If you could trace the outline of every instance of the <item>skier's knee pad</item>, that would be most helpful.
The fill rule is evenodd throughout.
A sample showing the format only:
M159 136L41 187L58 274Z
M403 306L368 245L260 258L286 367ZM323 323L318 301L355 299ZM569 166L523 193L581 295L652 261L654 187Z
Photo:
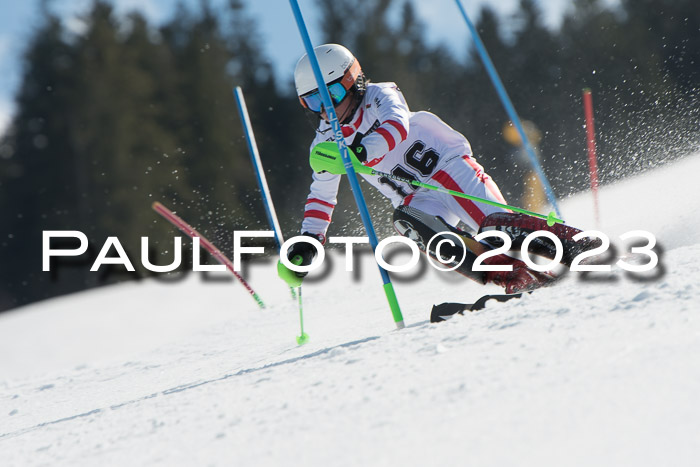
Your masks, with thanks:
M441 262L447 267L455 265L463 258L464 259L456 271L476 281L483 283L485 279L485 273L472 271L472 267L475 260L486 248L477 242L468 234L447 224L442 218L428 214L420 210L407 206L400 206L394 211L393 224L396 231L401 235L408 238L416 243L421 251L437 259L436 247L441 244L441 240L447 240L440 247ZM445 260L449 258L455 258L452 262Z

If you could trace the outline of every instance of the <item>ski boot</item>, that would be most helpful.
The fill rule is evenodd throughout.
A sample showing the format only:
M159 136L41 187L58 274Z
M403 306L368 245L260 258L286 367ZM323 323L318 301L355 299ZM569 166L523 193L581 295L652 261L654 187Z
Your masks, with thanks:
M484 260L483 265L513 265L513 271L486 271L485 283L491 283L505 288L505 293L511 294L530 291L550 284L557 279L551 272L541 272L530 269L524 262L510 257L506 255L498 255Z

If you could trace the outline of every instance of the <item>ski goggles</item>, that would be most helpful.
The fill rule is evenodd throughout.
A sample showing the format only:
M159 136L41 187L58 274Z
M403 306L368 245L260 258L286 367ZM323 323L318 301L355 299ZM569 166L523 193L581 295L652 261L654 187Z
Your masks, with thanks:
M317 90L307 95L300 97L303 106L316 113L320 113L322 108L322 100L319 91ZM347 94L347 90L341 82L336 82L327 86L330 95L334 106L340 104Z

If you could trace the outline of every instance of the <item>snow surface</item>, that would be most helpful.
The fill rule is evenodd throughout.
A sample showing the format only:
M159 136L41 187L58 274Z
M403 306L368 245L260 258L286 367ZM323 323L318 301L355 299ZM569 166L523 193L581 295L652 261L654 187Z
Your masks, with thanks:
M394 281L408 328L396 332L371 255L360 255L358 277L343 270L343 259L331 254L332 269L324 280L306 281L304 288L304 318L310 342L298 348L299 316L287 289L275 276L273 262L254 262L245 275L269 306L261 311L240 285L231 281L211 283L192 273L182 282L149 281L118 285L52 300L0 315L0 466L49 465L336 465L696 465L700 456L700 284L700 191L692 178L700 171L700 154L601 190L602 226L615 245L625 246L617 237L628 230L646 229L657 235L662 264L640 281L616 267L611 274L569 274L559 285L440 324L428 323L430 305L446 301L470 301L496 289L427 268L422 276ZM570 224L595 229L590 193L566 200L561 207Z

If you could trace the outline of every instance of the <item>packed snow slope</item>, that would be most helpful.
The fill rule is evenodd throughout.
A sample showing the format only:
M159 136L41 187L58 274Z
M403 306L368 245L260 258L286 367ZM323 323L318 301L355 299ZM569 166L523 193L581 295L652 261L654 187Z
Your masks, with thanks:
M694 179L700 171L700 155L600 190L602 225L594 225L590 193L562 202L564 217L573 225L605 231L622 254L628 247L618 235L643 228L658 237L660 265L641 279L614 267L612 273L570 273L556 286L436 325L427 322L432 303L473 300L494 289L430 269L394 282L408 328L396 332L371 255L360 255L357 274L345 272L343 258L333 254L327 276L304 284L304 318L310 342L298 348L299 314L285 286L276 278L273 262L254 262L245 275L269 306L261 311L238 282L206 282L192 273L182 282L149 281L109 287L33 305L0 316L0 466L247 465L355 466L360 465L636 465L696 466L700 453L700 192Z

